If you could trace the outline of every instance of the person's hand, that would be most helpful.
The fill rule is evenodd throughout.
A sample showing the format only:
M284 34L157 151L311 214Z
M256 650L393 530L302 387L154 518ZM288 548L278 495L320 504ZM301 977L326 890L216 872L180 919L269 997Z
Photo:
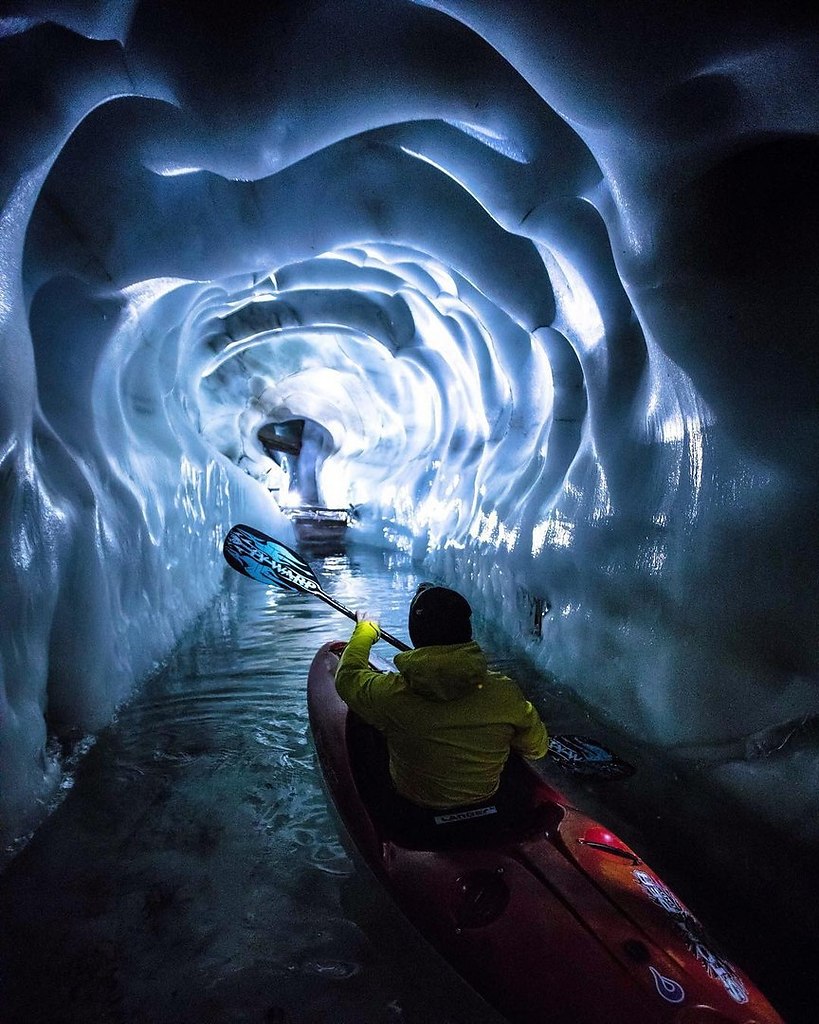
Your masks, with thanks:
M355 613L355 620L357 624L366 621L373 623L377 627L379 627L379 622L378 617L367 611L361 610L357 610Z

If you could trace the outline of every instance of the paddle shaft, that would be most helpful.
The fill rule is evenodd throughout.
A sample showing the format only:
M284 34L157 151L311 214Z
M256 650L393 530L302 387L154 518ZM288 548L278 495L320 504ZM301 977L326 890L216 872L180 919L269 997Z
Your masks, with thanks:
M316 597L351 619L356 620L356 613L337 601L323 590L317 576L300 554L256 529L242 524L236 524L228 533L223 548L228 563L237 571L259 582L275 585ZM607 778L627 777L634 773L634 767L618 757L597 741L580 736L553 736L548 753L551 759L566 771L600 775ZM400 651L412 650L407 644L386 632L379 630L380 637Z
M623 761L609 750L593 740L588 740L582 737L553 735L547 753L548 757L566 771L577 771L585 765L588 774L608 774L610 778L627 777L633 773L634 769L628 762ZM303 589L302 592L313 594L338 611L352 619L356 620L356 613L340 603L320 589ZM380 637L401 651L408 651L410 647L387 632L381 631ZM603 757L599 760L581 748L589 745L596 748ZM590 763L598 770L589 772ZM579 742L581 749L577 750Z
M546 755L564 770L569 772L581 770L585 764L585 773L606 775L610 778L627 777L634 773L633 766L622 760L601 744L596 741L570 735L553 735ZM315 595L339 612L354 620L357 614L320 589L303 589L302 592ZM408 651L410 647L387 632L381 631L380 637L401 651ZM588 745L596 747L602 757L590 757L582 748ZM579 742L581 749L576 749Z
M606 775L610 778L627 777L634 773L633 766L622 760L605 747L593 740L586 740L582 737L553 735L546 755L563 770L569 772L582 770L584 763L586 774L595 774ZM340 603L320 589L300 589L304 593L313 594L338 611L352 619L356 620L356 613ZM387 632L381 631L380 637L401 651L408 651L410 647ZM577 750L578 741L583 746L591 744L604 756L599 759Z
M340 603L322 590L318 589L303 589L302 592L314 595L322 600L336 610L354 620L356 619L356 613ZM396 648L400 651L406 651L411 650L410 646L379 627L380 639L384 640Z

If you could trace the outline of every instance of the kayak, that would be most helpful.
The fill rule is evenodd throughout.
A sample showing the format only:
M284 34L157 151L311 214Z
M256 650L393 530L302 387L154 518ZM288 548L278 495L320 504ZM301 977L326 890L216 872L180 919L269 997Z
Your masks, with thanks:
M428 813L424 828L396 812L397 800L388 779L386 746L379 734L349 710L335 692L334 675L344 642L330 642L319 649L310 668L307 692L310 723L324 783L342 824L356 851L416 928L489 1004L515 1024L781 1024L782 1019L747 976L718 951L693 913L626 843L576 808L523 760L510 758L505 785L513 785L518 798L511 816L488 804L449 813Z

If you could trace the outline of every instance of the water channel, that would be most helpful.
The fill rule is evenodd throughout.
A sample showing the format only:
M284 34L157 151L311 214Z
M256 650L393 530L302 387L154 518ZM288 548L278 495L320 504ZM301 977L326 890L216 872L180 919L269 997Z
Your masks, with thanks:
M325 640L347 637L351 623L315 599L274 591L226 571L224 589L162 670L146 683L66 778L66 799L0 877L0 1021L4 1024L236 1024L497 1024L501 1020L415 935L377 885L357 871L341 845L321 784L307 721L305 683L312 656ZM623 834L687 899L699 893L699 916L712 915L723 936L758 966L772 971L760 940L746 938L748 911L735 915L723 897L720 877L698 876L655 811L674 790L675 777L646 751L620 750L638 762L639 775L625 783L578 782L547 772L579 805ZM406 609L419 577L405 557L364 548L314 561L327 590L348 606L377 611L386 630L404 637ZM535 700L553 731L580 731L622 745L556 686L540 680ZM531 669L483 622L475 629L495 665L515 675L532 697ZM640 790L648 794L643 814L636 811Z

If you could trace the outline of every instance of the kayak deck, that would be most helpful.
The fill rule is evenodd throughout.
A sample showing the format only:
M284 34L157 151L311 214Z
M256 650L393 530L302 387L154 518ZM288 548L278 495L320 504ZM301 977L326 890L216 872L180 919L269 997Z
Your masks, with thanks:
M504 788L517 794L510 807L439 822L425 812L417 816L393 790L388 777L386 745L379 734L347 710L335 691L334 673L343 644L324 644L314 659L307 686L310 721L325 784L343 824L360 855L415 926L488 1002L517 1024L555 1024L782 1024L780 1017L747 977L717 951L694 916L636 853L604 827L575 808L525 763L515 758L507 768Z

